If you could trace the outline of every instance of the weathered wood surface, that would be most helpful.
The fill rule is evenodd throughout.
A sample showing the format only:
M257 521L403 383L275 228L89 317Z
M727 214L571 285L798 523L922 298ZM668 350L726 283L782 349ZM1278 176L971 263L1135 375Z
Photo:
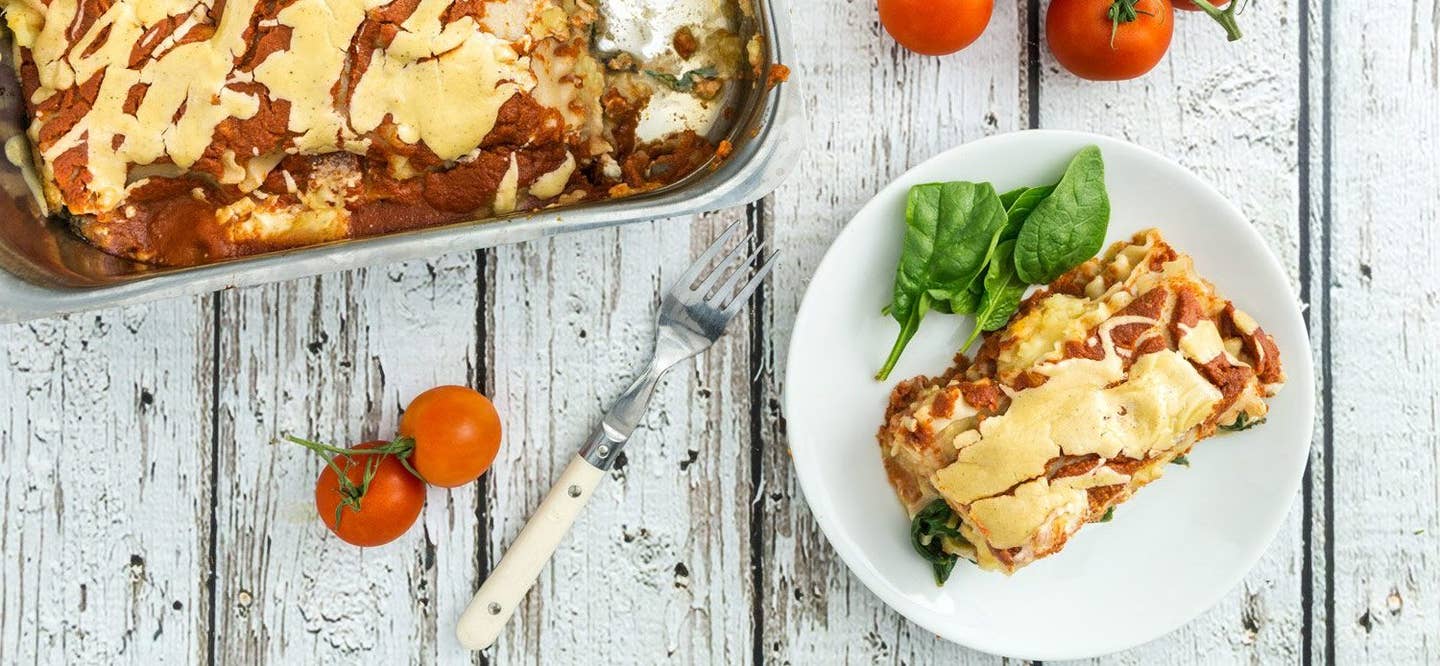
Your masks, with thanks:
M750 386L749 323L741 319L704 357L671 370L657 391L648 416L566 542L539 580L538 593L522 606L492 656L500 663L647 663L671 660L683 663L740 663L751 650L749 519L752 494L748 458ZM690 220L677 219L499 249L486 267L493 306L487 316L488 381L512 429L490 484L490 560L493 565L612 401L636 377L654 342L654 312L664 292L728 224L747 223L744 209Z
M1330 460L1326 530L1330 566L1323 570L1333 589L1327 651L1336 663L1436 663L1440 656L1440 455L1440 211L1435 192L1440 137L1440 42L1435 29L1440 12L1432 3L1416 3L1409 11L1367 12L1351 3L1335 3L1323 28L1331 80L1323 100L1328 110L1325 144L1329 180L1322 202L1327 241L1322 275L1329 324L1326 347L1330 388L1321 410L1332 418L1323 446Z
M1287 265L1308 312L1322 384L1316 443L1304 492L1262 563L1219 606L1172 635L1102 663L1433 663L1440 659L1440 470L1439 231L1440 78L1433 6L1383 12L1322 0L1257 3L1244 14L1247 39L1231 46L1199 15L1182 15L1170 58L1144 80L1118 84L1081 83L1054 67L1028 20L1043 2L998 2L990 32L962 55L937 60L909 55L882 37L872 2L792 2L796 74L810 117L810 151L782 190L753 207L189 299L0 328L0 663L671 663L999 663L1004 661L940 641L887 609L849 574L810 518L790 469L780 400L789 331L808 277L836 232L872 193L911 165L962 141L1033 125L1116 134L1174 157L1219 186L1249 216ZM755 311L707 356L667 377L623 467L613 473L494 651L465 654L451 637L453 619L608 402L633 375L648 349L652 311L663 290L718 230L738 220L786 253ZM361 552L337 544L311 519L310 491L319 464L301 449L273 443L288 432L353 442L388 435L410 397L436 383L467 383L491 393L507 418L504 452L484 484L431 494L422 525L393 546Z

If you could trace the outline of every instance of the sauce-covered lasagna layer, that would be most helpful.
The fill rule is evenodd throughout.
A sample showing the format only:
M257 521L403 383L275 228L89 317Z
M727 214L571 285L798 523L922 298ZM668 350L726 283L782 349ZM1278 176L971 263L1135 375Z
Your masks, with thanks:
M946 541L945 548L986 568L1009 573L1059 550L1084 523L1098 521L1142 486L1161 476L1166 465L1220 428L1243 428L1265 419L1269 399L1284 382L1277 348L1256 321L1216 294L1212 284L1196 275L1190 258L1173 250L1154 229L1111 247L1103 258L1084 263L1028 299L1007 326L987 335L973 362L957 356L957 365L940 377L910 379L895 388L878 438L890 482L911 514L941 497L957 515L963 540Z
M588 0L0 0L15 41L23 91L32 121L28 131L50 210L68 212L80 234L108 252L158 264L185 265L342 238L376 234L600 197L619 196L675 181L710 158L713 147L690 131L638 142L634 131L652 89L630 63L617 72L591 55L590 43L598 16ZM738 55L733 35L718 33L690 38ZM710 93L736 64L705 68Z

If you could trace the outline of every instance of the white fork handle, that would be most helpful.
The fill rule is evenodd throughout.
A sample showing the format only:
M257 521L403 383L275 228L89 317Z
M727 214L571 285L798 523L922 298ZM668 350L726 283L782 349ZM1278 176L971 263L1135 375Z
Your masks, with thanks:
M577 455L566 469L476 594L460 618L457 628L457 637L464 648L480 651L493 645L523 598L534 585L539 575L589 499L605 472Z

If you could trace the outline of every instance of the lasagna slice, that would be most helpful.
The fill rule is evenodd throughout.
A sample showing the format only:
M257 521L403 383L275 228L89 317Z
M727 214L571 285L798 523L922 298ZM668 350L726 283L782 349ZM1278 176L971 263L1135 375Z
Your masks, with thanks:
M912 517L939 499L953 512L961 539L945 538L944 551L1007 574L1059 550L1084 523L1106 520L1112 508L1161 475L1168 464L1220 429L1242 429L1261 422L1283 381L1278 349L1256 321L1216 294L1213 285L1196 275L1191 259L1170 247L1154 229L1112 246L1102 259L1091 259L1027 299L1007 326L988 334L972 363L962 355L944 376L906 380L894 390L878 437L887 476Z

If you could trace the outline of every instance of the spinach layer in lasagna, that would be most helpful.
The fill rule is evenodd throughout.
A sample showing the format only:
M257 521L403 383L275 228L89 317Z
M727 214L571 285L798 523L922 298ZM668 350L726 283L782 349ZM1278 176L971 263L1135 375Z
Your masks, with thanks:
M665 82L630 57L598 59L591 48L600 16L589 0L0 0L11 30L31 125L28 129L48 208L67 213L80 234L110 253L158 264L187 265L312 243L479 218L556 204L628 194L676 181L710 158L714 147L690 130L637 139L648 100ZM647 68L691 70L689 92L714 97L742 60L739 39L719 25L697 25L675 36L675 48Z
M1168 245L1153 229L1111 247L1103 258L1084 263L1026 300L1008 326L988 334L972 363L962 355L944 376L906 380L894 389L878 439L888 477L912 517L939 498L953 511L960 538L944 538L945 551L1007 574L1059 550L1084 523L1099 521L1142 486L1161 476L1167 464L1222 428L1243 428L1265 419L1269 399L1284 383L1279 354L1271 337L1250 317L1216 294L1212 284L1196 275L1191 259Z

